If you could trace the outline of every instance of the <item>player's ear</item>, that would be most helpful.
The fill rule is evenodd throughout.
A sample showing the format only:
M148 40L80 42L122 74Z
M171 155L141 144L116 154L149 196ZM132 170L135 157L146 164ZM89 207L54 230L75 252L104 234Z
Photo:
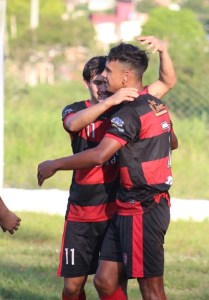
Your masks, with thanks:
M123 84L126 84L129 80L131 76L131 72L127 71L125 71L123 75Z

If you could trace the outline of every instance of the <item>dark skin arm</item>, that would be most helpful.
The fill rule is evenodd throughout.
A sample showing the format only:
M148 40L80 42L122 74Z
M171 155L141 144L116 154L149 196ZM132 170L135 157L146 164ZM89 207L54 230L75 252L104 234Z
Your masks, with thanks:
M171 150L174 150L178 148L178 141L177 137L174 132L175 131L171 130Z
M54 175L57 171L64 170L71 170L84 169L105 163L107 161L123 146L114 139L104 137L98 146L76 154L71 156L61 158L53 160L44 161L38 165L38 171L37 175L39 187L40 185L41 187L45 179L49 178Z
M11 235L12 234L17 230L20 225L21 219L13 212L9 210L3 201L1 197L0 198L0 226L4 232L8 231Z

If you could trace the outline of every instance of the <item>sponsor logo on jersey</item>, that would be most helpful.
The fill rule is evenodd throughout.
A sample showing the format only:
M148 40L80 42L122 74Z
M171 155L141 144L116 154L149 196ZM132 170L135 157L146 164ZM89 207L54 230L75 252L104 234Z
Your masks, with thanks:
M117 128L119 130L117 131L124 132L124 127L123 129L124 121L118 117L114 117L115 118L111 119L111 122L112 126Z
M149 104L149 106L152 110L156 116L159 116L164 114L168 112L167 111L164 105L165 104L158 104L153 100L148 100Z
M163 121L161 124L161 126L163 131L168 130L170 129L170 125L167 121Z

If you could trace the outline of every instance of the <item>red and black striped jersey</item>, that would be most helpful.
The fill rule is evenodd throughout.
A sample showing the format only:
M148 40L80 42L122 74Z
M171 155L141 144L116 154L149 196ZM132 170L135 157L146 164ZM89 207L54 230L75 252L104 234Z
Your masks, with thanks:
M122 214L127 214L135 212L143 211L158 200L158 195L164 193L165 197L169 198L168 191L172 183L171 162L171 152L170 141L171 121L167 109L162 101L151 95L148 94L139 96L135 101L123 105L111 118L111 127L108 131L105 136L115 139L124 146L119 150L120 176L120 188L117 197L118 212Z
M73 221L86 222L94 222L106 220L112 217L115 212L116 206L116 195L119 185L119 175L118 154L116 153L111 159L102 165L100 165L86 169L73 171L72 182L70 188L70 192L66 214L66 219ZM104 136L107 130L110 126L110 118L113 112L115 112L116 108L103 114L95 121L78 132L69 132L71 139L73 153L77 153L94 147L98 145ZM90 106L89 100L77 102L73 104L65 107L62 113L63 126L65 127L66 120L73 114Z

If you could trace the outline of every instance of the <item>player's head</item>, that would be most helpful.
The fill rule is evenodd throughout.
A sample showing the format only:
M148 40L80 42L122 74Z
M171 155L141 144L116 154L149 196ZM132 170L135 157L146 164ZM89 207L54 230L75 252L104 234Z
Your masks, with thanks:
M107 57L105 56L96 56L92 58L85 64L83 71L83 78L86 83L90 83L91 79L97 75L102 73L105 67Z
M140 48L131 44L121 43L117 46L111 48L109 53L107 59L105 70L102 74L107 78L108 88L109 92L115 92L122 87L127 87L134 83L133 82L137 83L142 81L143 74L148 66L148 57L145 51L140 49Z
M92 102L96 103L97 102L101 100L103 100L109 96L109 94L106 90L106 79L101 74L104 70L106 62L106 56L96 56L92 58L85 64L83 71L83 78L85 82L86 83L90 93Z

